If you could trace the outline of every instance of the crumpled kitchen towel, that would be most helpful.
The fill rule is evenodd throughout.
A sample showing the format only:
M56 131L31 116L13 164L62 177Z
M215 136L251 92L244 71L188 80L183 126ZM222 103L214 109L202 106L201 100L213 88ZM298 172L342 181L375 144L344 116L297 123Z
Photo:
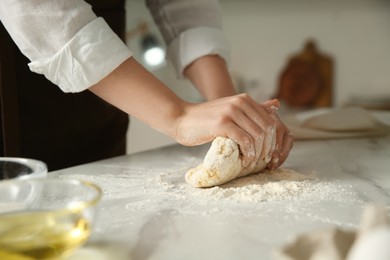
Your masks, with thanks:
M380 121L367 110L360 107L347 107L349 108L331 109L318 109L293 115L282 117L283 122L287 125L294 135L295 139L299 140L320 139L345 138L384 135L388 134L390 131L390 126L385 124Z
M365 260L369 259L382 260L390 260L390 219L383 207L372 205L368 205L365 210L362 219L361 224L358 230L344 230L337 227L313 231L308 233L297 236L294 240L278 249L275 255L275 259L280 260Z

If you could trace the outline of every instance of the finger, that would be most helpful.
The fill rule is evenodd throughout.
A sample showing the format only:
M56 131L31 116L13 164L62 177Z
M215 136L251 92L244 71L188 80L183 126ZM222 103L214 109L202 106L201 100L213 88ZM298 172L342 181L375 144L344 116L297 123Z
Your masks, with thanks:
M240 127L233 123L232 123L227 126L226 127L227 133L226 137L231 139L237 143L242 154L241 157L241 163L244 168L248 167L250 164L254 159L256 155L254 144L252 137Z
M273 150L272 152L271 150L271 160L276 161L280 160L278 158L280 153L279 149L282 149L284 144L283 145L286 131L288 131L288 129L282 122L276 113L274 114L273 114L270 116L274 119L276 131L274 138L275 138L275 146Z
M250 167L259 160L262 151L264 136L264 130L242 111L230 111L231 119L235 126L240 129L237 136L234 137L237 143L239 143L243 154L243 167ZM244 132L247 136L242 136ZM248 140L247 135L250 139ZM250 140L250 144L248 143Z
M272 155L275 150L276 144L276 130L275 126L269 126L266 131L265 139L264 142L261 155L261 159L262 157L267 163L271 161Z
M268 100L264 102L261 104L259 104L265 108L267 112L272 113L276 113L276 112L279 108L280 107L280 103L279 100L275 99L271 100Z
M259 132L254 134L250 133L255 140L255 144L257 155L255 163L260 159L263 160L265 159L269 161L271 157L267 155L271 155L275 149L276 143L276 133L275 125L279 118L274 118L273 114L266 111L264 107L260 106L255 102L250 102L251 108L245 111L245 112L249 118L251 118L259 127ZM266 102L266 105L276 110L279 105L279 101L277 99Z
M269 166L268 168L272 170L276 169L279 164L281 155L281 151L284 149L285 141L286 135L285 137L286 131L286 130L283 126L279 125L276 135L276 141L275 150L272 152L271 157L269 162Z
M272 159L268 166L269 170L273 170L277 168L283 164L287 158L289 153L293 146L294 138L291 132L287 130L283 136L283 140L281 148L281 150L277 149L275 151Z
M279 157L279 161L276 163L276 167L278 167L284 163L287 158L289 153L291 150L293 146L294 141L294 137L292 133L290 132L288 132L285 137L284 145Z
M268 125L273 123L273 119L270 116L268 111L266 111L266 108L260 105L248 95L246 94L242 94L237 96L238 97L237 101L237 105L241 107L246 115L261 127L263 128L267 126ZM269 102L270 106L273 105L278 106L278 101L276 100L272 100L270 101Z
M260 123L259 124L252 120L249 116L245 115L241 115L233 119L236 124L238 125L250 136L253 143L254 150L254 154L253 158L249 158L251 159L251 163L246 166L250 167L256 163L261 157L262 152L264 143L265 135L266 137L265 130L262 125L264 124Z
M268 107L273 106L277 107L278 108L280 107L280 103L278 99L270 99L272 100L267 100L261 103L261 105Z

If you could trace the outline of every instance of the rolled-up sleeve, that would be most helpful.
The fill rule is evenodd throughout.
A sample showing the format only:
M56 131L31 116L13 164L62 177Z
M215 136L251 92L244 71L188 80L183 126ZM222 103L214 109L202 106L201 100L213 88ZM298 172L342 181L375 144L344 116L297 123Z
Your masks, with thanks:
M30 59L29 67L32 71L42 74L65 92L80 92L97 83L111 72L128 58L133 54L101 17L99 19L93 12L90 5L81 0L68 0L64 1L50 0L31 0L27 1L17 0L0 0L0 19L23 54Z
M226 38L222 30L222 22L220 8L218 1L214 0L147 0L146 3L155 21L158 26L167 45L167 59L171 61L176 70L179 77L183 77L183 70L190 64L197 59L203 56L213 54L220 56L228 62L229 49Z

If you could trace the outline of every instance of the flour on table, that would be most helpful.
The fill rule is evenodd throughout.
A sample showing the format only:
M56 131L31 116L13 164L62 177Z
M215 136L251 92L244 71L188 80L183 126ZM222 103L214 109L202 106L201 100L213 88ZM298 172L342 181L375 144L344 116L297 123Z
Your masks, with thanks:
M308 198L312 199L318 198L318 200L337 196L342 197L343 189L337 191L333 184L318 181L314 175L307 175L299 173L291 169L280 168L273 171L265 171L261 173L253 174L233 180L223 185L210 188L195 188L190 186L181 179L182 178L172 173L162 174L150 179L156 188L160 190L160 195L177 199L191 200L192 202L205 203L214 201L238 203L247 202L254 203L272 201L296 200Z
M316 172L308 172L300 173L292 169L280 168L272 172L266 171L249 175L235 179L223 185L207 188L195 188L186 183L184 176L190 165L197 165L201 161L196 157L190 156L182 158L164 169L144 168L124 169L120 172L110 172L109 166L103 174L78 175L77 174L58 176L64 178L80 179L93 182L102 188L104 198L99 207L109 210L127 209L120 214L116 216L116 224L133 221L139 217L140 212L146 215L152 212L167 209L176 209L183 213L199 215L239 215L264 214L268 211L281 210L295 210L288 207L293 201L301 204L299 214L303 213L302 209L307 203L320 205L327 201L339 205L354 203L362 203L364 199L356 191L353 184L340 180L330 180L318 179ZM268 208L268 202L275 202L272 208ZM113 226L107 226L103 228L109 229ZM316 217L322 217L310 215L311 218ZM108 214L107 218L113 217ZM138 213L132 215L133 211ZM95 169L91 169L92 174Z

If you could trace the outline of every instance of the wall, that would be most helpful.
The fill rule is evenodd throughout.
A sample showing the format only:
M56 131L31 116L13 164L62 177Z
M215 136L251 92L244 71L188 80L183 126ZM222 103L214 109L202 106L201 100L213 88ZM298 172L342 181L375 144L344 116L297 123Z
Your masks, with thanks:
M221 0L224 28L231 47L230 67L236 79L241 78L246 82L243 88L259 101L267 98L273 94L277 85L278 74L284 66L288 56L300 50L307 39L312 38L317 40L320 50L333 56L336 62L335 73L335 102L337 106L345 104L353 96L377 97L390 96L390 1L384 0L326 0ZM171 139L144 125L136 119L132 119L128 142L129 146L128 152L132 153L174 143ZM178 81L168 65L152 72L169 86L181 97L190 101L200 101L200 96L187 81ZM133 28L136 23L143 19L153 25L152 19L144 5L144 1L138 0L129 0L127 4L128 18L128 29ZM135 57L141 61L138 39L129 39L128 46L137 53ZM156 27L152 26L151 30L159 36Z
M337 105L343 104L353 95L377 95L385 93L390 94L390 1L384 0L329 0L325 1L315 0L262 0L244 1L222 0L222 8L224 15L224 28L231 45L231 69L241 74L246 78L258 81L263 93L268 94L273 93L281 69L284 65L288 56L300 50L306 39L313 38L317 40L321 50L332 55L336 60L335 99Z

